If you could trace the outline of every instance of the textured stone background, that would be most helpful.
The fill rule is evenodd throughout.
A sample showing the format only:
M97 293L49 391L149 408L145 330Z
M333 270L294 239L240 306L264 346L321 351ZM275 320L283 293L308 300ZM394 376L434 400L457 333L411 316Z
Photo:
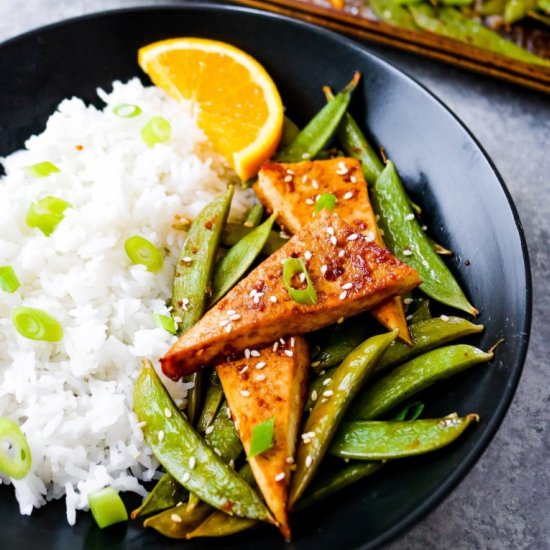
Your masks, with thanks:
M484 549L544 550L550 547L550 439L547 425L550 419L550 384L547 374L550 352L550 208L550 97L380 46L371 47L421 82L442 99L465 123L481 143L495 163L511 193L523 223L529 248L534 281L534 316L530 348L524 372L514 401L497 435L480 461L456 490L434 511L411 531L388 547L392 550L448 549L459 550ZM41 25L89 12L112 8L151 4L155 1L117 0L0 0L0 41Z

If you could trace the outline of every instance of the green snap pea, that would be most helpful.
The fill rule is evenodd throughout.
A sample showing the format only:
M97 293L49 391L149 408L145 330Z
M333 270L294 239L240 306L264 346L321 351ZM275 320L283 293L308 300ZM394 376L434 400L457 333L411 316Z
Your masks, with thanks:
M430 307L430 303L428 299L423 299L420 303L415 310L411 315L410 319L408 319L410 324L414 324L418 322L428 320L432 318Z
M478 325L459 317L449 316L438 317L412 323L409 328L413 345L411 346L395 340L388 348L374 367L376 372L383 371L409 360L430 350L467 336L481 333L484 329L484 325Z
M369 0L369 6L377 17L382 21L391 25L411 30L419 30L413 18L410 13L405 7L400 5L392 0Z
M357 347L366 337L370 328L367 323L358 318L353 318L335 326L326 341L326 345L321 344L319 352L315 354L311 366L316 372L339 365L351 351Z
M223 400L223 390L220 382L215 370L211 370L209 383L207 388L202 411L197 423L197 429L199 433L204 434L205 430L211 425Z
M161 478L156 484L140 506L131 512L131 518L134 519L148 515L157 513L163 510L174 507L180 502L186 500L188 493L170 474L166 473Z
M230 516L220 511L213 511L204 521L191 532L187 534L187 539L203 537L219 537L231 535L248 529L257 524L256 520L234 516ZM256 485L252 470L247 462L239 471L239 475L255 489Z
M512 24L522 19L527 16L528 11L529 11L536 7L536 0L508 0L505 6L504 13L504 20L506 24Z
M283 127L282 136L279 145L279 149L283 149L291 143L297 136L300 132L299 128L289 117L285 115L283 121Z
M206 431L205 439L209 446L226 462L236 461L243 449L238 433L230 416L230 411L226 402L219 409L211 426Z
M297 511L302 510L324 499L338 491L364 478L373 474L381 469L383 465L381 462L353 461L348 464L331 470L324 475L315 480L297 503L294 509Z
M306 159L314 159L326 145L334 134L350 102L352 93L357 85L360 78L360 73L356 72L350 82L341 92L337 94L334 100L326 104L294 139L290 144L285 147L276 156L276 160L282 162L300 162Z
M262 204L257 203L250 209L243 223L244 227L253 228L257 226L261 223L264 213L264 208Z
M156 458L173 477L188 490L196 494L200 499L214 507L226 511L231 514L271 522L273 521L270 514L256 492L233 471L196 432L191 425L180 413L163 386L151 364L146 362L136 382L134 390L134 409L139 421L143 423L143 433Z
M222 233L222 244L227 247L231 247L235 245L251 232L253 228L246 227L241 224L231 223L227 223ZM261 251L263 255L268 256L272 254L284 245L287 241L278 232L271 230L264 246Z
M476 364L489 361L493 356L493 352L484 352L472 346L464 344L459 344L435 349L417 357L399 366L367 388L358 397L351 409L347 418L353 420L366 420L377 419L422 390L441 380L463 371Z
M486 15L484 16L493 15L499 15L503 14L506 3L507 0L489 0L484 2L477 8L477 12L481 15Z
M412 211L402 184L393 163L389 161L375 183L372 198L373 206L380 217L379 223L384 232L386 243L392 252L400 259L418 271L423 281L419 288L430 297L445 304L474 315L478 312L468 301L452 274L441 258L435 251L432 244L426 235Z
M231 186L226 192L218 196L208 204L202 210L192 223L186 240L177 262L172 294L172 315L177 325L179 334L184 333L196 323L202 316L206 307L215 260L219 245L222 231L231 205L234 190ZM186 380L194 382L194 387L189 391L187 406L187 413L191 423L195 423L199 412L203 381L203 374L200 372L192 375Z
M213 294L211 302L213 304L223 297L240 279L246 272L261 252L266 243L277 215L275 212L268 219L245 236L233 246L216 266L213 278Z
M352 399L357 393L367 378L378 358L395 338L398 331L394 331L369 338L352 351L340 366L333 371L333 376L318 399L305 423L302 439L299 443L296 455L296 469L293 475L289 495L289 509L297 502L313 478L330 443L339 423Z
M460 436L471 423L479 420L478 414L470 414L461 418L453 414L441 419L430 419L398 421L357 421L343 423L335 437L329 450L329 454L342 458L349 458L357 460L385 460L401 458L422 454L437 450L451 443Z
M550 0L538 0L537 5L538 9L539 9L550 16Z
M185 539L188 533L194 530L211 512L212 508L207 504L203 502L199 502L197 506L190 506L186 503L181 503L173 507L148 518L144 522L144 527L154 529L164 536L174 539Z

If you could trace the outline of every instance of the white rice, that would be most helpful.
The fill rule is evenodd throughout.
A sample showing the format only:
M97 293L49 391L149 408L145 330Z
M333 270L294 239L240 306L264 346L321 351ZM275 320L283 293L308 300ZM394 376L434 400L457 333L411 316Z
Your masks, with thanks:
M65 496L68 522L74 524L77 510L87 509L87 493L107 485L145 495L140 481L155 478L158 464L145 444L132 412L132 393L142 357L157 361L175 338L153 325L152 312L170 315L165 304L169 299L175 259L186 235L170 227L176 214L193 218L208 201L225 188L232 174L221 158L214 153L194 121L190 106L177 103L156 87L143 87L137 79L124 84L115 81L111 94L98 89L98 94L107 105L103 112L74 98L63 101L48 121L45 132L29 139L25 148L2 160L7 175L0 179L0 265L12 265L22 285L13 295L0 290L0 417L8 416L20 425L30 444L33 460L31 473L23 480L13 482L21 513L28 514L49 500ZM62 323L65 338L57 344L27 340L16 332L9 317L13 308L20 305L42 308ZM25 219L30 203L50 194L73 205L50 237L26 226ZM132 265L124 251L124 240L137 233L167 252L161 273L151 274L143 266ZM139 136L142 127L152 115L161 115L171 122L172 136L168 143L148 148ZM45 178L30 178L23 167L47 160L61 169ZM122 103L134 103L144 111L136 118L122 119L113 114L112 106ZM234 198L232 216L240 217L252 202L251 195L240 191ZM178 398L185 398L186 388L181 384L168 383L171 393Z

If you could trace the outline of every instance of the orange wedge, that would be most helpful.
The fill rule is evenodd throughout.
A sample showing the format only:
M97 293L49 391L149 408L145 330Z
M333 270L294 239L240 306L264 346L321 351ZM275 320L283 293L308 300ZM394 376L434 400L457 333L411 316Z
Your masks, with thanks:
M224 156L243 180L248 180L257 173L262 163L274 153L281 137L283 120L283 108L280 96L274 83L264 68L251 56L239 49L226 43L206 39L183 37L156 42L139 49L138 63L155 84L177 100L192 100L197 107L197 121L212 143L215 149Z

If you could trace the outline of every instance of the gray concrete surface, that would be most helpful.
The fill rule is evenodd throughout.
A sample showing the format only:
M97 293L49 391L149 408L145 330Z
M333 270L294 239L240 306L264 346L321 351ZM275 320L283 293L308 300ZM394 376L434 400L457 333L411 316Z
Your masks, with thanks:
M532 264L534 288L534 317L529 353L517 394L500 430L481 460L460 485L438 508L408 533L387 547L392 550L448 549L459 550L484 549L544 550L550 547L550 442L548 424L550 420L550 386L548 373L550 350L550 172L550 97L387 48L371 45L373 50L384 56L425 85L445 102L465 123L481 143L495 163L512 195L524 226ZM155 0L0 0L0 41L41 25L90 12L119 7L152 4Z

